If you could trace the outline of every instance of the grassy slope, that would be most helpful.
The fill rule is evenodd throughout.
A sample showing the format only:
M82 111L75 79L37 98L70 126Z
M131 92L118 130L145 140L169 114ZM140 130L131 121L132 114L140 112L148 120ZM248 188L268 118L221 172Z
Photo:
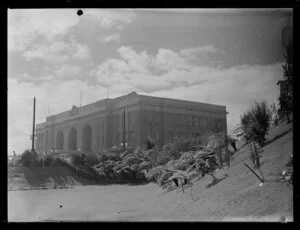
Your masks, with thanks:
M193 196L192 200L191 188L186 188L183 194L180 189L169 192L157 197L153 207L149 207L149 211L153 213L148 216L160 216L164 219L212 221L210 220L279 220L283 215L291 221L293 214L293 190L292 186L285 183L276 181L279 175L285 167L292 152L292 140L293 136L292 123L274 128L269 132L268 139L270 143L264 147L261 160L262 164L261 168L266 182L263 186L259 187L260 181L242 164L245 163L252 166L249 156L249 151L247 146L240 147L245 143L238 143L239 150L235 154L232 160L230 168L220 170L217 173L218 178L223 179L211 187L211 178L208 176L196 182L192 188ZM141 218L145 217L142 213Z

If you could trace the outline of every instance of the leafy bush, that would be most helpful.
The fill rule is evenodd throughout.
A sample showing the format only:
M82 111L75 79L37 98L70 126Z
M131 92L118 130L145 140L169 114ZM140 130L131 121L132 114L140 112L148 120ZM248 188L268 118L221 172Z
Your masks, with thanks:
M97 158L99 162L103 162L107 160L108 160L106 155L104 153L100 153L97 157Z
M213 178L214 181L216 179L214 175L215 170L217 169L219 165L218 165L216 156L214 154L210 154L200 158L198 158L195 164L196 168L197 171L200 172L202 177L206 175L207 174L211 175Z
M85 155L83 154L80 155L76 154L72 154L71 157L71 161L73 165L84 165L85 161Z
M122 159L120 155L121 154L115 153L109 153L105 154L106 161L107 160L111 160L117 162L117 161L121 161Z
M168 154L163 151L162 151L158 154L157 159L157 165L164 165L170 161L171 159L172 161L172 157L168 155Z
M147 172L146 177L149 181L152 181L157 182L158 178L164 173L166 172L166 167L162 166L158 166L154 168L153 168Z
M150 137L148 137L145 142L145 146L146 150L148 150L153 149L156 145L156 141Z
M280 89L281 91L280 95L278 99L280 106L280 108L278 112L280 117L282 118L286 118L289 123L290 121L289 114L294 111L293 110L293 43L289 43L285 49L286 52L285 57L285 62L282 67L283 69L283 80L278 81L276 85L280 85Z
M171 142L167 143L167 144L163 146L162 151L163 152L172 159L178 159L180 156L179 152L180 154L180 152L176 146L176 144Z
M26 150L22 153L21 158L21 164L24 166L29 167L33 166L37 166L38 162L38 154L36 152L28 150Z
M253 141L254 141L258 143L261 147L264 145L265 141L265 136L266 136L269 129L270 125L271 118L270 111L265 101L258 103L257 101L251 109L241 116L241 122L242 128L244 132L244 138L248 141L246 142Z
M160 186L163 186L168 180L172 175L173 177L174 172L165 171L165 172L161 174L161 175L158 179L158 181L157 181Z
M130 166L134 164L138 164L142 162L142 160L138 158L136 157L138 156L131 155L133 156L129 156L125 158L122 162L124 162L124 164Z
M44 160L43 164L44 162L44 166L51 166L55 164L55 159L53 155L48 154L48 155L45 156Z
M86 160L87 163L92 166L93 165L95 165L99 163L100 161L96 155L90 154L91 155L87 155L85 160Z

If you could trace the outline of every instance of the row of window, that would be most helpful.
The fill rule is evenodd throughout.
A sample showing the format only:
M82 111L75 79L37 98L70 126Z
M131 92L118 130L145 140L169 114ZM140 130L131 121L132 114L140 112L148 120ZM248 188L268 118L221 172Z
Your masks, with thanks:
M187 126L193 126L198 127L203 126L201 127L206 127L209 121L209 118L202 116L183 115L175 114L169 114L168 119L169 120L169 124L173 124Z
M187 138L196 137L200 135L200 133L196 132L186 132L168 131L168 138L170 141L174 139L175 137L182 138Z
M207 127L209 122L213 120L215 122L221 125L222 119L217 118L211 119L207 118L209 117L202 116L182 115L177 114L173 114L169 113L168 117L168 121L170 125L177 125L188 126L203 127ZM159 123L159 115L151 115L149 119L149 123Z

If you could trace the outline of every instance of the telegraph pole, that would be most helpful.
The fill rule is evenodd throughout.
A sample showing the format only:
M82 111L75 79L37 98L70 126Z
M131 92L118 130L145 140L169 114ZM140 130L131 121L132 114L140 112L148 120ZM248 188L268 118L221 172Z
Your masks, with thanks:
M35 132L35 102L36 100L34 96L33 111L33 123L32 138L32 151L36 151L34 150L34 146Z
M82 94L80 90L80 103L79 107L81 107L81 96Z
M124 115L123 128L123 145L124 153L126 149L125 148L125 107L124 110Z

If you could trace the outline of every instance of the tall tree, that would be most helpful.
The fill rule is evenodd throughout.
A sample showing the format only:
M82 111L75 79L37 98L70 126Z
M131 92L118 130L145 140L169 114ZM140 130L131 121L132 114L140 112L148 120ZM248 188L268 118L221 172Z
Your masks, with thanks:
M278 81L276 85L280 85L280 95L278 99L280 104L279 115L282 117L284 117L290 122L289 114L293 111L293 44L291 41L285 48L285 62L282 66L283 70L283 79Z

